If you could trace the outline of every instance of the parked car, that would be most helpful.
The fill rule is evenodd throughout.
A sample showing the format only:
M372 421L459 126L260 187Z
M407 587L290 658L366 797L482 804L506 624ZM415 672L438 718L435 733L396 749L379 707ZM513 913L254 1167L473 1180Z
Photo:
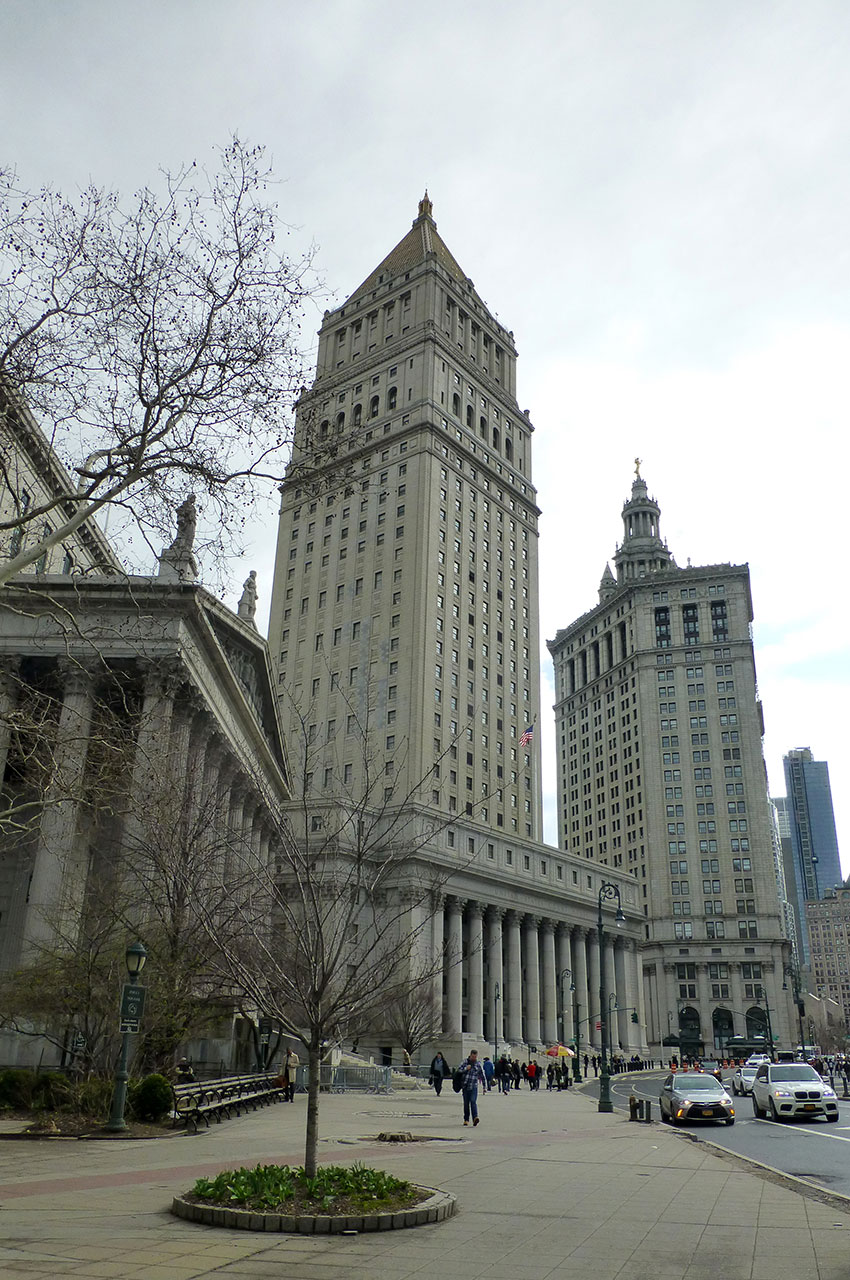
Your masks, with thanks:
M711 1074L697 1072L693 1073L670 1073L665 1080L659 1096L661 1119L674 1124L699 1120L722 1120L728 1125L733 1125L735 1115L733 1101L724 1086Z
M829 1122L837 1122L839 1117L838 1103L835 1091L827 1084L813 1067L800 1063L763 1063L758 1067L751 1091L755 1118L763 1119L767 1114L773 1120L794 1119L799 1117L824 1115Z
M734 1095L743 1096L752 1093L752 1084L758 1068L754 1065L752 1066L744 1065L736 1070L732 1077L732 1091Z

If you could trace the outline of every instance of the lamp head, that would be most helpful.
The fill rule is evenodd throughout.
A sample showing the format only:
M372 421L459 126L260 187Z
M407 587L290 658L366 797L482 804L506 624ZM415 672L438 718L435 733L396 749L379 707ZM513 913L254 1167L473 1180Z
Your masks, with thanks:
M615 923L618 928L622 928L626 922L626 918L624 913L620 904L618 902L618 905L615 917Z
M135 942L127 947L125 954L125 961L128 973L131 978L137 979L145 965L147 957L147 953L144 945L140 942Z

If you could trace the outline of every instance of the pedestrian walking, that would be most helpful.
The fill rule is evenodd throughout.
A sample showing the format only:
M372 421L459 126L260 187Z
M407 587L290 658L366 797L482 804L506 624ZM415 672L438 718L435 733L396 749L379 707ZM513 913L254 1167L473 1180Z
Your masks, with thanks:
M440 1096L444 1080L451 1075L450 1067L439 1050L431 1061L430 1068L429 1083L434 1087L436 1095Z
M283 1065L282 1073L284 1080L284 1101L294 1102L294 1098L297 1068L300 1062L298 1054L288 1045Z
M479 1085L486 1087L486 1078L481 1064L478 1060L477 1051L472 1049L468 1057L459 1069L462 1080L462 1091L464 1110L463 1126L468 1126L471 1120L473 1127L477 1127L479 1123L478 1107L477 1102Z
M495 1067L489 1056L485 1056L482 1065L486 1081L486 1088L488 1092L492 1090Z
M494 1072L499 1092L506 1096L510 1091L512 1079L511 1066L508 1061L507 1056L503 1054L495 1065Z

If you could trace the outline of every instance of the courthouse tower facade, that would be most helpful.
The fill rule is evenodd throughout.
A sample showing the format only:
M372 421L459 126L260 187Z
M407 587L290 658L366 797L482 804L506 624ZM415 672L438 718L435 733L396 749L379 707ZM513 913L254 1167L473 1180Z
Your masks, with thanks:
M772 829L761 740L763 729L750 627L752 616L748 566L727 564L678 568L660 533L660 510L638 471L623 511L623 540L615 555L616 577L606 565L596 606L548 642L555 666L560 846L586 859L628 872L638 882L645 921L642 954L650 1046L676 1035L695 1052L722 1050L730 1036L772 1034L786 1044L790 1026L784 969L791 957L778 898Z
M494 318L439 235L427 194L407 235L339 308L326 314L320 333L316 380L299 401L293 457L283 486L270 630L295 791L303 781L321 823L321 805L364 796L421 812L433 834L419 855L438 888L420 920L432 963L444 957L433 995L443 1020L438 1045L451 1057L482 1041L517 1051L578 1033L584 1046L598 1042L600 974L618 1001L613 1044L629 1054L644 1047L637 885L620 872L600 871L542 844L537 734L539 699L536 496L531 473L532 425L516 401L516 351L511 333ZM597 937L597 908L603 879L619 886L628 923L620 934Z
M387 795L407 796L509 834L540 838L540 791L533 744L519 741L539 715L536 494L531 478L531 424L515 399L516 352L512 335L492 316L438 233L427 194L411 230L340 308L326 314L320 331L316 381L299 401L293 461L283 491L269 636L291 712L291 743L306 734L308 770L314 785L362 788L366 737L371 766L386 770Z

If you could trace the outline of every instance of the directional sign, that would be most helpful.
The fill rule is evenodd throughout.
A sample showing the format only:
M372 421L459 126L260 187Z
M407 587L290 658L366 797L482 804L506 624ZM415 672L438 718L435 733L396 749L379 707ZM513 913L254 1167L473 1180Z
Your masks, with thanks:
M134 1021L138 1023L142 1016L144 1011L146 988L126 982L123 986L120 1014L122 1023L126 1021Z

